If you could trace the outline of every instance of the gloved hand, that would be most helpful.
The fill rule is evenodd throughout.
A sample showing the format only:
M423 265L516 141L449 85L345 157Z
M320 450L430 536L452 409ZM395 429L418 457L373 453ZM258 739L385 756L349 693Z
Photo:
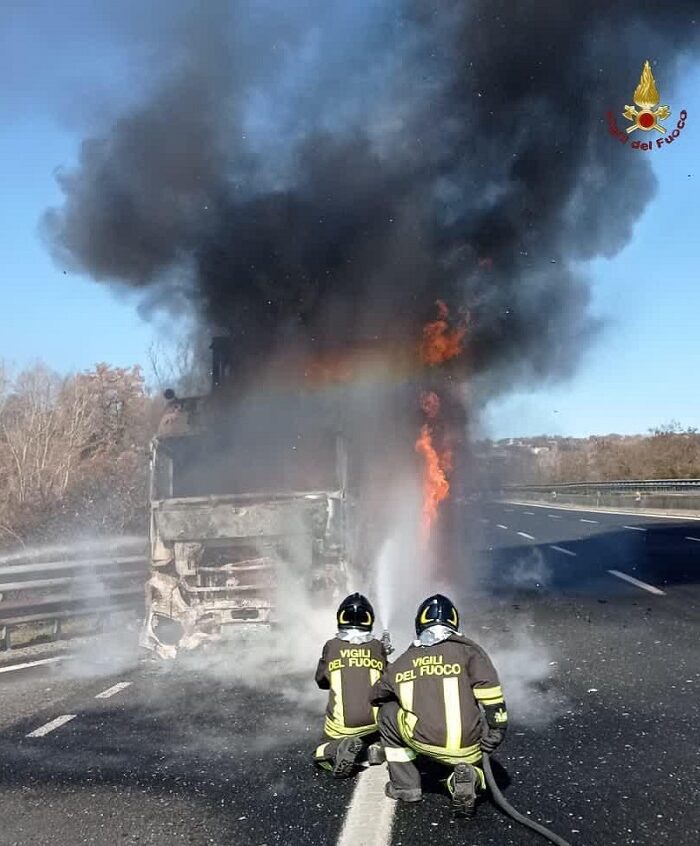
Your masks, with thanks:
M482 751L488 754L492 753L502 742L505 736L505 729L499 728L489 728L485 735L481 738L480 743Z

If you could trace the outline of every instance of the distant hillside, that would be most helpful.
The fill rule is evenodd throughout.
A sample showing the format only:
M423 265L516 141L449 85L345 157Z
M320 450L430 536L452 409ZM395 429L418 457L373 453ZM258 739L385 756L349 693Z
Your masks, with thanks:
M545 436L482 441L477 444L477 456L485 474L495 483L527 483L531 484L582 481L605 481L623 479L700 478L700 435L695 428L685 428L675 422L652 429L648 435L627 436L614 434L584 438L572 438Z

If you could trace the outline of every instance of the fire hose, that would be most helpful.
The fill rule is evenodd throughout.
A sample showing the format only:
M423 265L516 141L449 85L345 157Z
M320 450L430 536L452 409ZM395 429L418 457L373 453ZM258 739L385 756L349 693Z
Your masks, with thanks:
M550 842L559 846L571 846L567 841L537 822L520 813L510 805L503 795L496 783L491 766L489 755L484 753L482 757L482 765L488 787L495 804L511 818L522 825L531 829Z

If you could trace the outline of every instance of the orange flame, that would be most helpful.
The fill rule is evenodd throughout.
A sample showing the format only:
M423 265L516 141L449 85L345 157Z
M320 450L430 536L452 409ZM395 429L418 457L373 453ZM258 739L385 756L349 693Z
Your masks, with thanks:
M451 453L447 451L440 455L434 447L431 428L425 423L421 428L421 432L415 446L416 450L423 458L424 462L423 485L423 502L421 531L423 542L427 543L437 516L439 503L448 497L450 489L446 474L450 472L452 463Z
M463 340L467 331L467 327L463 321L453 328L449 326L449 310L446 304L441 300L437 300L436 304L438 308L438 319L424 325L422 339L420 345L420 358L423 363L433 366L443 363L460 355L463 351Z
M439 504L448 497L450 490L448 476L452 470L452 452L448 449L439 449L434 442L434 428L432 423L426 422L421 429L414 448L423 457L423 481L422 540L427 545L438 514ZM419 351L421 361L429 366L435 366L457 357L464 351L463 343L467 330L466 320L463 315L451 326L449 308L443 300L437 300L437 319L427 323L423 330ZM428 421L437 421L442 405L439 397L434 391L426 391L420 395L420 406Z

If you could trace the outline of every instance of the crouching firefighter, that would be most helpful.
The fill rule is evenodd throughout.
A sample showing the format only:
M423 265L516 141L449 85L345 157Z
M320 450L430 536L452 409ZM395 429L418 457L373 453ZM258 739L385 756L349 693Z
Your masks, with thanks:
M373 637L374 611L366 597L356 592L342 601L337 612L338 633L324 645L315 676L318 687L329 691L324 728L324 741L315 750L314 761L338 778L350 776L359 762L366 758L370 764L382 763L384 758L378 734L377 719L378 708L370 705L370 690L381 677L387 662L387 644Z
M421 801L422 795L420 774L414 762L418 756L425 756L448 769L447 785L455 813L469 818L474 815L477 791L486 787L482 768L482 752L492 752L503 740L507 724L505 701L496 671L484 649L459 633L459 616L456 608L447 597L438 594L425 600L418 609L415 624L417 638L405 653L393 662L374 687L371 696L372 703L381 705L379 725L390 776L385 792L389 798L411 802ZM482 714L489 729L484 732Z

